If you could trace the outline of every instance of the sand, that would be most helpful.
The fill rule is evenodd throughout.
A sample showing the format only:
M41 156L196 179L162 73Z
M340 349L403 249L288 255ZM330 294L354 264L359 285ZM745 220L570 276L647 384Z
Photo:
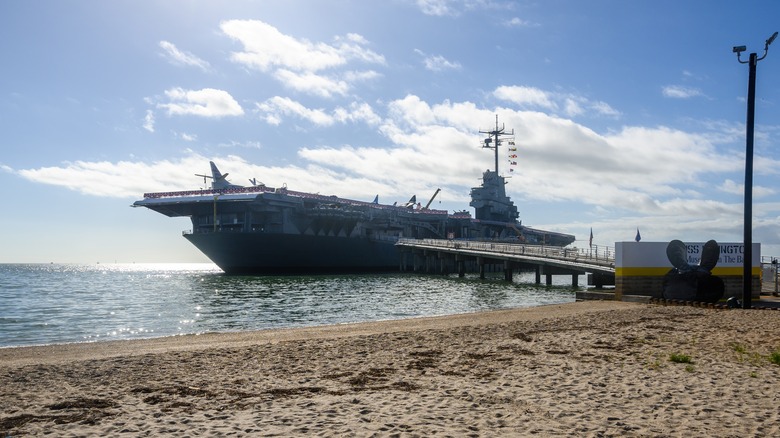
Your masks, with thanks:
M603 301L585 302L454 316L288 330L190 336L150 340L0 349L0 434L15 436L490 436L780 436L780 367L771 360L771 352L780 352L780 310L724 310Z

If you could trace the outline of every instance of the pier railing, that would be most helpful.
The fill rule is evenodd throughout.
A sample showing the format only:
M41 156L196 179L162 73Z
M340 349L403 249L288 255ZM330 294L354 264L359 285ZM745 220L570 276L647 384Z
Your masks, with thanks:
M552 259L576 263L583 263L610 268L614 268L615 254L613 247L594 245L587 248L574 248L551 246L500 242L461 240L429 239L413 239L403 238L398 241L399 245L413 246L417 247L450 248L456 250L472 250L485 253L491 252L509 255L530 256L536 256L548 259Z

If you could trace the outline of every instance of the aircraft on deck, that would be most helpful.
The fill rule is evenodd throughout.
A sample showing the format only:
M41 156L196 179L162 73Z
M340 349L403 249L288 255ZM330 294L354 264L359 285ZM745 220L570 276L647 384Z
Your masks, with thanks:
M195 175L204 178L204 185L207 178L212 180L211 186L212 190L217 190L235 188L240 188L244 186L232 184L226 179L229 173L222 174L218 169L214 162L210 161L211 172L212 174L211 176L202 174L197 174Z

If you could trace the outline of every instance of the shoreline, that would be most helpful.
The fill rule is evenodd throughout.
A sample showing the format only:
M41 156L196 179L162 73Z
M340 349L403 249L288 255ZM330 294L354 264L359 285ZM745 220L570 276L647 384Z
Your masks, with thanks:
M727 310L604 301L591 301L445 316L326 326L93 343L0 349L0 396L0 433L18 435L99 436L181 436L222 434L276 436L527 436L613 436L771 436L780 434L780 411L776 408L780 386L780 366L770 359L780 348L780 312L735 309Z
M198 349L219 346L236 346L257 343L271 343L307 339L313 339L374 334L390 331L407 330L419 330L467 325L482 324L488 321L498 322L506 320L514 320L522 315L531 320L543 318L545 313L538 314L535 310L562 307L558 310L562 315L597 310L604 306L609 308L627 306L633 304L604 301L590 301L587 311L582 303L576 302L492 310L455 314L333 324L286 328L275 328L229 332L208 332L196 334L184 334L145 338L83 342L72 342L37 345L0 347L0 366L7 363L47 363L58 360L81 360L98 359L124 355L133 355L140 351L147 353Z

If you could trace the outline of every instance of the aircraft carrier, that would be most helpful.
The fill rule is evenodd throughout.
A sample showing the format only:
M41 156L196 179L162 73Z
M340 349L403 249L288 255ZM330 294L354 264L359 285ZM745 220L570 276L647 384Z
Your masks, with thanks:
M507 140L503 127L499 130L496 122L496 128L485 141L483 147L496 150L496 170L485 170L481 186L471 189L471 205L475 210L475 217L465 211L453 213L429 208L438 191L424 207L415 197L403 205L389 205L363 201L270 187L252 181L252 186L239 186L230 183L214 163L210 161L211 175L197 175L211 180L211 188L202 190L148 193L132 207L145 207L170 217L190 217L193 229L184 232L184 236L227 274L266 274L372 272L399 270L400 256L395 244L399 238L465 239L510 241L553 246L566 246L575 240L575 236L526 227L517 220L519 216L517 208L505 192L505 178L498 173L498 147Z

